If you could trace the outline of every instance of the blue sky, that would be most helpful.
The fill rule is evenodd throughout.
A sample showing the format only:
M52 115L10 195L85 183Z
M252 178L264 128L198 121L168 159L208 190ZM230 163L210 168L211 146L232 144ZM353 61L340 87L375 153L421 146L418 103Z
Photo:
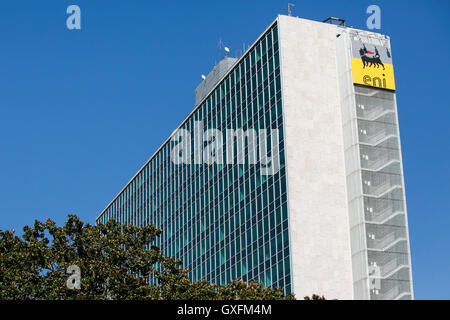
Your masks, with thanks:
M96 216L193 108L195 88L201 80L201 74L207 74L218 57L218 37L233 51L253 42L278 13L287 14L287 1L173 1L51 0L41 1L4 0L0 4L0 229L19 229L37 219L50 218L61 224L70 212L93 224ZM450 299L450 213L449 90L449 62L450 2L445 0L411 1L304 1L288 0L295 3L293 15L316 20L334 16L346 19L347 25L365 29L366 9L371 3L381 6L382 32L391 36L396 82L410 230L415 294L417 299ZM71 4L80 5L82 13L82 31L69 31L66 27L66 8Z

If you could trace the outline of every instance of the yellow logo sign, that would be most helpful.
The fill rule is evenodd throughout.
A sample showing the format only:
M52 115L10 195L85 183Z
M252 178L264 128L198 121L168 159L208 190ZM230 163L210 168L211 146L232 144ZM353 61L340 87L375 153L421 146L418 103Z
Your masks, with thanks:
M383 59L380 55L376 47L374 51L369 51L365 45L358 50L360 58L356 58L356 53L352 58L352 68L353 82L356 84L392 90L395 90L395 83L394 78L393 65L387 62L391 62L392 60L389 55L389 58L383 56Z

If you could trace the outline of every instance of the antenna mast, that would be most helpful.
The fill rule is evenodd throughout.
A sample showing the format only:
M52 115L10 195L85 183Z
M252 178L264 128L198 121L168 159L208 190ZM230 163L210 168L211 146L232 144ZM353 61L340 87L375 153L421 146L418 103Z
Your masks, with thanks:
M222 60L221 59L221 52L223 43L222 42L221 37L219 37L218 48L218 61Z
M292 7L290 6L295 7L295 4L291 3L288 3L288 15L291 16L292 16L291 8Z

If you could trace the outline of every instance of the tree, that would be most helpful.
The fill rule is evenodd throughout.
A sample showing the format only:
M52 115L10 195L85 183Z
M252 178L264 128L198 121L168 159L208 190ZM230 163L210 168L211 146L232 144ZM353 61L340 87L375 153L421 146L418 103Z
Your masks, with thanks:
M14 231L0 232L0 298L5 299L127 299L150 296L152 292L152 288L146 284L145 278L151 274L155 263L162 262L164 258L159 249L150 245L162 231L152 226L140 227L121 225L112 219L107 223L94 226L85 224L74 215L70 215L67 221L63 227L57 227L53 221L47 219L45 223L36 220L33 228L24 227L23 240L14 235ZM82 275L82 290L69 290L66 285L66 270L71 265L75 265L80 268Z
M63 227L57 227L55 222L47 219L44 223L36 220L32 228L26 226L22 237L15 236L14 231L0 231L0 299L162 299L295 299L292 294L284 295L280 288L264 288L259 282L252 282L247 285L243 280L235 280L224 286L218 286L205 281L191 282L188 276L188 269L180 268L181 262L162 255L159 248L152 245L155 239L161 234L161 230L153 226L139 227L128 225L122 225L113 219L104 224L92 225L83 222L73 214L69 216ZM67 270L70 265L77 265L81 271L81 290L69 289L66 284L68 277ZM150 286L146 280L151 276L155 276L159 284Z
M291 300L295 299L293 294L284 295L282 288L265 288L259 282L253 281L248 284L241 280L236 280L230 281L226 286L218 286L215 284L208 284L206 280L202 280L197 282L192 283L188 277L188 269L184 269L178 268L182 261L176 261L168 257L164 262L163 272L156 271L156 276L159 280L158 291L161 299L173 299L200 300L204 299L208 300L212 299L223 300Z
M305 295L304 300L326 300L326 299L323 295L321 296L314 294L313 293L312 297L306 296Z

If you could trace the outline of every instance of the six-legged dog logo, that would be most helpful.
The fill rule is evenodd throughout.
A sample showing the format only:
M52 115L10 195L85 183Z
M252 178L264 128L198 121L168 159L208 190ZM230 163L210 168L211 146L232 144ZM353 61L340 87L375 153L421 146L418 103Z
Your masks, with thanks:
M379 68L381 64L384 71L385 67L380 58L380 55L377 48L375 46L375 52L369 51L364 44L363 46L359 51L360 56L363 63L363 68L368 67L374 67Z

